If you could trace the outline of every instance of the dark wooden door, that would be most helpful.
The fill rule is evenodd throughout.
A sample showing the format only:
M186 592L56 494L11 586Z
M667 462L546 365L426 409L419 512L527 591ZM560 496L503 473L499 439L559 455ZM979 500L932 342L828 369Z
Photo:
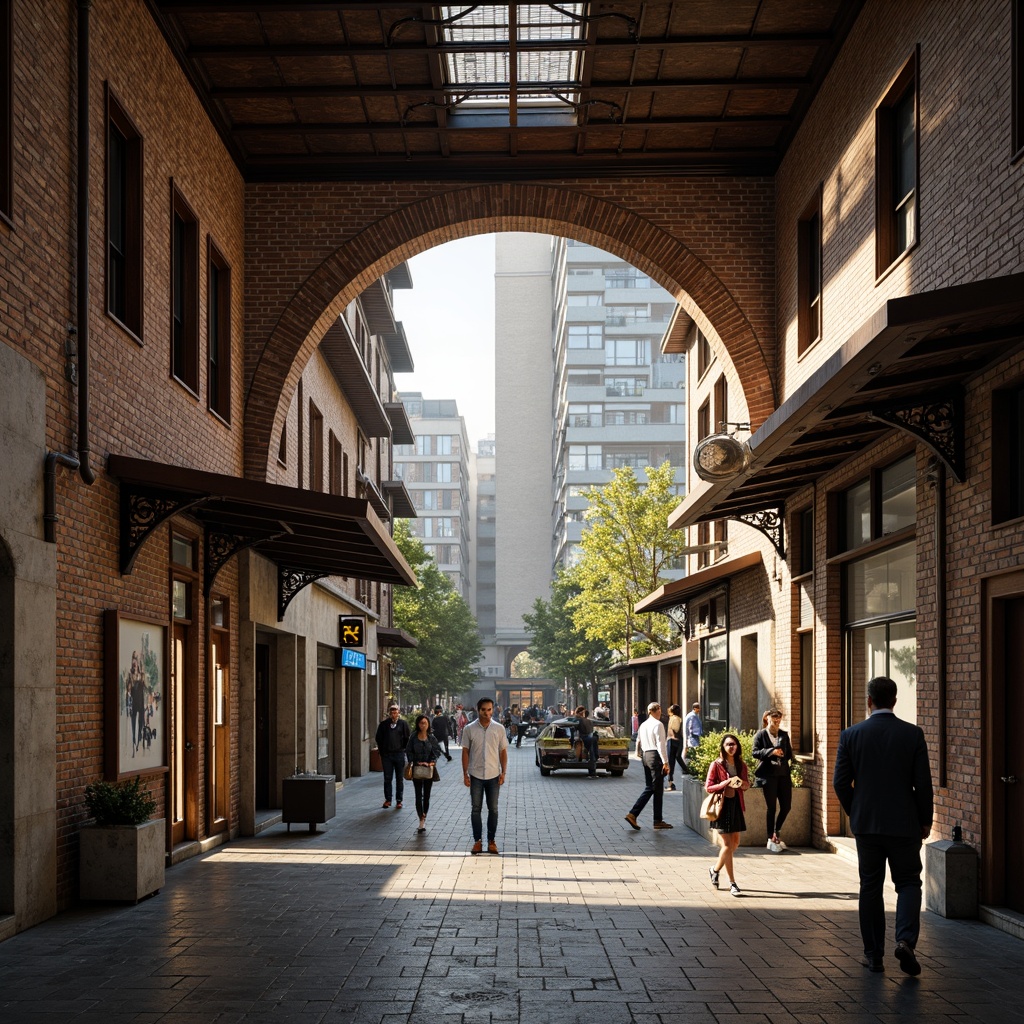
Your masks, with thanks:
M1004 713L1003 718L1002 767L995 765L996 777L991 781L996 790L996 807L1001 807L1005 873L1004 887L1006 907L1024 914L1024 874L1020 869L1024 862L1024 744L1024 609L1024 597L1005 602Z

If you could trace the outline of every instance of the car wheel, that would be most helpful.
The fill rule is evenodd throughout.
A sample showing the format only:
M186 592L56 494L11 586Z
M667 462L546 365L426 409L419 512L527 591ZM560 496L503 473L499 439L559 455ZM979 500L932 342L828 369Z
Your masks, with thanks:
M618 769L616 770L610 770L610 774L614 777L620 777L624 774L624 769Z
M550 768L541 764L538 765L540 772L541 776L545 777L550 776L551 772Z

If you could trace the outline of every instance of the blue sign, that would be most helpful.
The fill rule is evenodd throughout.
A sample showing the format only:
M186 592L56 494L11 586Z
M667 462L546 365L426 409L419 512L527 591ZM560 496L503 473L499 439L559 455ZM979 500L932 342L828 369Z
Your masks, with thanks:
M347 648L340 649L340 663L341 667L365 669L366 665L366 654Z

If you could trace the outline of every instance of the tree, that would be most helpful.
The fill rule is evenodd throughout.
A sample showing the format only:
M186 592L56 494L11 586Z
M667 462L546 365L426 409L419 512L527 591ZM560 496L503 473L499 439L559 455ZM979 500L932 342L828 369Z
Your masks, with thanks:
M667 461L660 466L646 468L647 486L642 485L631 467L617 469L608 485L588 491L586 496L590 502L581 541L582 556L572 572L580 590L569 602L574 622L589 638L602 641L610 649L620 652L626 659L658 653L671 648L673 627L665 616L653 613L638 615L632 610L640 600L669 580L663 573L686 546L685 533L668 528L668 517L680 500L673 490L674 470Z
M410 533L408 521L400 520L395 524L394 539L402 554L418 576L417 587L395 587L393 593L394 625L412 634L418 641L417 648L395 648L394 660L401 679L403 697L423 703L444 692L460 693L471 688L476 678L475 665L484 651L476 621L465 601L438 567L422 543Z
M523 614L523 620L531 639L530 654L539 661L548 675L558 680L564 680L567 689L588 688L591 707L596 699L597 675L610 664L611 652L601 640L588 638L584 630L576 625L568 602L580 592L571 570L560 569L551 585L551 600L536 598L532 613Z

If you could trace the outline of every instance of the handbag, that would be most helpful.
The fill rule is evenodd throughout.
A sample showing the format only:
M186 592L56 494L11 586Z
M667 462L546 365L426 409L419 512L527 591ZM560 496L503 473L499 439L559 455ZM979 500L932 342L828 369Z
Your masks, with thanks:
M707 794L702 803L700 811L700 818L712 821L717 820L720 815L723 801L723 794L719 792Z
M436 764L433 768L433 772L432 781L435 782L440 782L440 776L437 769Z
M422 780L433 780L433 766L416 764L411 767L411 778Z
M405 780L410 780L414 778L414 771L412 763L407 762L404 768L403 776Z

